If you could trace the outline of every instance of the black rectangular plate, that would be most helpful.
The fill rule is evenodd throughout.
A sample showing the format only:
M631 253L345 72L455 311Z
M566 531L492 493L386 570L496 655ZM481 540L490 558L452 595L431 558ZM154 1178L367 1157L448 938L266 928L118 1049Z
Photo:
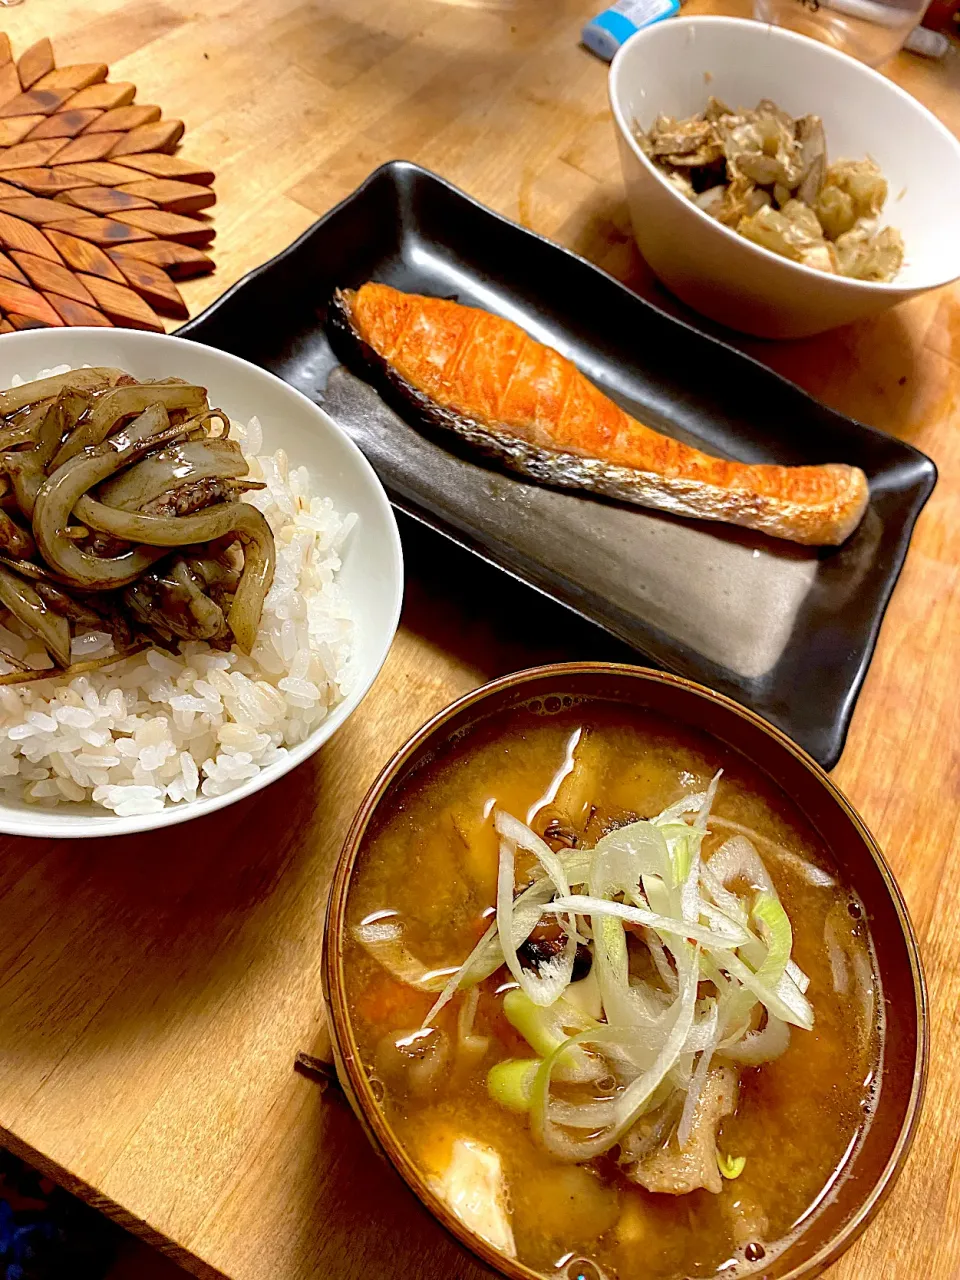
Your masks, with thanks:
M828 769L835 765L916 520L937 479L933 462L914 448L825 407L758 362L656 309L590 263L490 211L428 171L400 161L385 165L278 257L248 275L178 334L238 355L277 374L326 408L367 454L397 507L617 635L660 665L731 695L786 731ZM338 362L327 339L326 307L335 286L357 287L369 278L420 293L450 296L508 317L570 358L600 387L640 420L722 457L788 464L840 461L861 466L870 479L872 501L860 529L840 548L805 549L717 524L688 521L568 491L549 490L505 473L415 429Z

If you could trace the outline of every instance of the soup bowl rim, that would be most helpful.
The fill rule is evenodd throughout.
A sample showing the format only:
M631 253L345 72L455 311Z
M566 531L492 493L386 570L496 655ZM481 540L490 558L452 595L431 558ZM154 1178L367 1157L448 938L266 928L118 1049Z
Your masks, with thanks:
M879 846L863 819L821 766L781 730L727 696L684 677L626 663L596 662L556 662L501 676L458 697L423 724L392 756L369 788L353 820L335 866L326 910L321 977L337 1078L374 1148L398 1171L410 1189L446 1231L487 1266L510 1280L544 1280L543 1273L504 1253L464 1223L433 1188L427 1175L416 1165L380 1107L366 1075L348 1011L343 962L343 944L348 893L355 862L372 818L412 759L455 717L495 696L523 686L569 677L608 675L679 688L703 698L752 723L812 774L841 810L873 860L896 912L909 957L916 1016L917 1051L912 1085L903 1120L889 1159L862 1202L814 1255L782 1274L779 1280L810 1280L831 1265L859 1238L885 1202L905 1164L916 1133L926 1089L929 1053L929 1021L926 983L918 943L903 895Z

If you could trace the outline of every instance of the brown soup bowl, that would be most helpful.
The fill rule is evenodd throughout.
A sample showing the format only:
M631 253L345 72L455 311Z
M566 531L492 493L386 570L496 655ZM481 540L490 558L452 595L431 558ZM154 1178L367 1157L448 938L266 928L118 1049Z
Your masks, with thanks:
M374 1093L351 1026L344 974L344 931L352 871L378 813L390 806L393 794L449 740L492 714L503 713L532 700L567 697L642 708L709 735L725 748L741 753L790 798L830 851L846 884L860 897L872 934L887 1017L882 1058L880 1092L873 1121L834 1189L798 1237L758 1273L765 1280L797 1280L818 1275L857 1239L889 1194L905 1162L918 1121L924 1093L928 1050L926 991L917 943L903 898L879 848L863 821L821 768L782 732L726 697L685 679L625 665L587 663L552 665L503 677L457 700L420 729L388 763L368 793L352 825L335 870L326 919L323 977L335 1063L342 1086L374 1147L393 1164L417 1196L443 1226L491 1270L514 1280L542 1280L541 1273L502 1253L466 1226L431 1188L394 1133Z

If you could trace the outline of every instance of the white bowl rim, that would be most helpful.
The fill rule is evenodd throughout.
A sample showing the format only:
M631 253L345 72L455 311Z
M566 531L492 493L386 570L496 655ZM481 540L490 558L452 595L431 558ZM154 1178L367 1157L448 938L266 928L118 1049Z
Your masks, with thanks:
M960 259L954 270L925 282L900 283L867 281L826 273L787 258L749 240L718 221L680 194L643 152L621 107L618 89L624 58L631 46L657 38L660 30L668 22L660 22L639 31L620 46L611 64L608 76L608 94L611 108L619 130L643 165L675 199L694 211L697 217L730 240L767 259L772 259L812 280L855 291L863 290L900 297L912 295L941 287L960 278ZM883 84L894 96L902 99L926 119L954 151L960 167L960 142L926 106L887 77L851 56L803 34L752 19L718 15L691 15L667 19L670 27L727 27L733 29L765 29L767 38L816 46L824 56L852 65L858 72Z
M66 807L57 811L58 824L45 823L46 811L38 806L36 812L7 809L0 797L0 834L46 838L99 838L142 833L179 824L214 813L265 788L297 767L324 745L357 708L379 675L397 633L403 597L404 579L403 551L396 517L379 477L366 457L342 427L322 407L274 373L221 349L175 335L124 329L122 337L151 344L157 340L204 350L231 367L250 369L304 403L310 413L320 413L341 438L361 473L372 482L371 492L386 518L393 595L389 611L390 621L375 661L371 663L365 675L304 742L288 749L288 754L279 762L264 767L257 775L222 795L167 805L159 812L121 817L108 811L70 813ZM35 344L39 333L47 340L58 341L52 335L92 334L104 339L103 328L78 326L63 329L27 330L1 336L6 344L19 341L24 345ZM50 357L51 367L59 362Z

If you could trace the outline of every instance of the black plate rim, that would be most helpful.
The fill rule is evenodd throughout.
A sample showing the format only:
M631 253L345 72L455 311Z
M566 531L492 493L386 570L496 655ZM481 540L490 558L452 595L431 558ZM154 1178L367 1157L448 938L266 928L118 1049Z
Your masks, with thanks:
M175 331L179 337L192 338L250 283L271 272L273 268L296 254L312 237L322 234L325 225L385 178L397 187L418 179L443 188L453 199L466 202L485 217L523 234L582 269L595 273L620 292L631 305L645 307L698 342L707 342L734 359L746 362L768 380L773 379L819 412L826 408L850 426L881 443L895 443L911 460L916 473L915 490L904 507L904 521L891 558L891 572L877 596L877 607L864 631L861 657L843 697L839 699L823 732L824 748L816 757L825 769L833 769L843 752L854 710L876 650L882 625L902 570L917 521L939 478L935 461L912 444L824 404L805 389L723 338L697 328L691 321L675 315L636 293L608 272L572 250L490 208L443 177L409 160L395 159L379 165L355 189L319 217L285 248L240 278L206 308ZM644 653L633 640L508 565L504 565L475 538L414 508L407 500L390 492L391 503L398 509L529 587ZM671 666L661 655L653 661L669 670Z

